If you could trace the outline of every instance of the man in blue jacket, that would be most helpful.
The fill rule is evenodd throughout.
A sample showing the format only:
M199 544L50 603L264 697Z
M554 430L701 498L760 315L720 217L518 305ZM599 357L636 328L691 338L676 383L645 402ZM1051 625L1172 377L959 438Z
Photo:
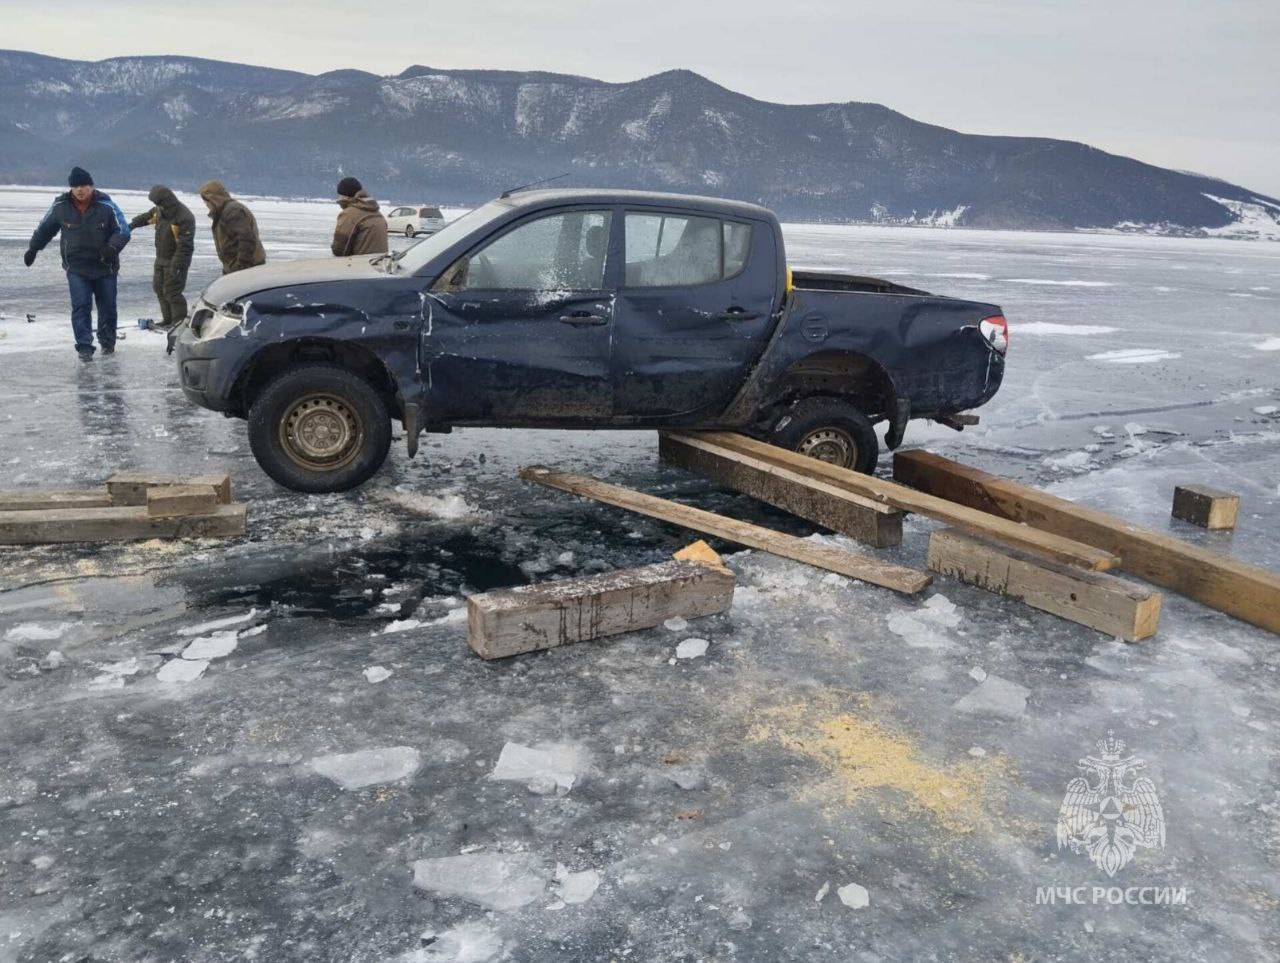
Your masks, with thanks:
M114 353L117 327L117 276L120 252L130 239L130 227L122 212L109 196L96 190L89 172L74 166L68 180L70 190L57 198L34 231L24 258L25 265L31 267L38 253L60 232L62 265L67 275L72 305L72 324L78 353L83 361L92 360L94 353L91 306L96 302L98 317L98 342L105 356Z

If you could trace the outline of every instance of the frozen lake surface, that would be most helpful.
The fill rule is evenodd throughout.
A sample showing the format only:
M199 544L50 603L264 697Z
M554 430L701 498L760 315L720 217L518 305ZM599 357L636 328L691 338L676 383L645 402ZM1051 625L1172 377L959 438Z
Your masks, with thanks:
M755 552L729 556L740 583L729 614L489 665L466 649L461 601L467 592L661 560L693 538L684 530L519 483L518 465L551 463L807 536L811 526L657 463L653 434L468 430L428 437L412 463L397 440L385 471L356 494L304 497L279 490L254 465L241 424L185 404L160 336L130 327L156 311L150 289L151 233L139 232L122 263L120 354L83 366L72 352L65 282L53 250L25 270L19 256L55 189L0 188L0 488L92 485L114 470L231 471L238 496L250 502L250 536L237 541L0 549L0 961L105 960L293 961L562 960L1275 959L1280 952L1280 708L1277 637L1166 592L1160 634L1134 646L939 577L925 598L907 598ZM1280 245L1229 241L788 225L791 264L844 270L1002 304L1013 340L1004 387L972 430L913 423L906 439L1264 565L1280 569ZM1165 849L1141 852L1112 878L1055 843L1056 814L1077 764L1110 729L1145 761L1168 824ZM270 259L326 255L336 204L253 200ZM1243 495L1239 531L1209 534L1168 519L1174 483L1222 486ZM1186 887L1186 905L1036 905L1038 888ZM922 568L930 521L912 516L892 560ZM217 274L202 204L187 197L201 224L190 295ZM141 194L112 192L129 216L146 207ZM688 639L707 640L703 657L674 658Z

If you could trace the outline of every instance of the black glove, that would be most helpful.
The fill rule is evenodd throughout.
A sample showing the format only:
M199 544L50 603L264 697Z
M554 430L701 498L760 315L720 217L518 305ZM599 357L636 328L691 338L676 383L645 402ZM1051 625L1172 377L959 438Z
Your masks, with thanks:
M119 253L116 248L111 245L105 245L101 253L101 258L103 262L109 265L118 261Z
M34 249L29 249L24 252L23 259L25 266L30 267L33 263L36 257L37 253Z

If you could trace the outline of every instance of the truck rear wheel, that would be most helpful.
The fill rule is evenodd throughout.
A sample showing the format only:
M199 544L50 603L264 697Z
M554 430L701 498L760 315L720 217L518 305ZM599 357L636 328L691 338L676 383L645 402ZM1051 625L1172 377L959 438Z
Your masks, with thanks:
M290 368L267 385L250 407L248 422L249 443L259 465L273 480L292 490L311 493L336 492L355 488L374 475L386 459L391 439L391 423L385 402L368 382L349 370L330 364L317 363Z
M810 398L796 402L779 420L768 437L771 443L826 462L867 474L873 474L879 455L879 444L872 424L865 414L849 403L833 398Z

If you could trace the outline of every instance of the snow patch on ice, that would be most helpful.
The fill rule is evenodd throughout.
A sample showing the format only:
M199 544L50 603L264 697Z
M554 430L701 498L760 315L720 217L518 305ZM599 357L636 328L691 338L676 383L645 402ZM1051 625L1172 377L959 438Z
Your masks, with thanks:
M399 781L415 775L422 766L421 753L416 749L404 745L364 750L350 753L321 756L310 761L309 768L316 773L335 782L344 790L360 789L369 786Z
M1182 354L1156 348L1134 348L1130 349L1119 349L1088 356L1088 360L1095 360L1115 364L1137 364L1150 363L1176 359L1180 358Z
M1051 322L1024 322L1016 325L1015 329L1018 335L1047 335L1090 336L1108 334L1117 331L1115 327L1100 325L1070 324Z
M76 623L65 622L51 623L45 623L34 622L16 625L7 630L5 634L5 640L9 642L27 642L52 641L60 639L67 630L75 627Z
M1055 471L1068 471L1077 473L1086 472L1094 466L1088 451L1079 450L1060 455L1047 457L1041 462L1047 467Z
M424 935L424 940L429 938L431 942L427 946L405 952L396 958L396 963L489 963L504 956L506 947L495 929L483 920L470 920L438 934Z
M1030 278L1007 279L1007 283L1034 285L1080 287L1107 287L1114 286L1112 282L1092 280L1083 280L1077 279L1061 280Z

